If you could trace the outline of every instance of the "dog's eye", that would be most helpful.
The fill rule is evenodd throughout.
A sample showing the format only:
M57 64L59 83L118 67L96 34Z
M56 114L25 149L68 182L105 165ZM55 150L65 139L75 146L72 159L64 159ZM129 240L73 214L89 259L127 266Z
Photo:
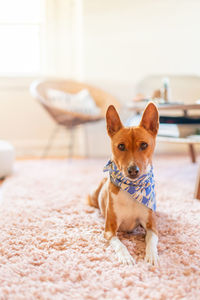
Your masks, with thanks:
M148 146L148 144L144 142L140 144L140 150L145 150Z
M125 144L122 143L118 145L118 149L121 151L125 151Z

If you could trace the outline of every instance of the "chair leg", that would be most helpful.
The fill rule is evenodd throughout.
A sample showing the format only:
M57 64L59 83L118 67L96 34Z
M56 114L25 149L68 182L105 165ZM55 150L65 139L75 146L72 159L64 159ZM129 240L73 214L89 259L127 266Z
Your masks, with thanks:
M69 155L69 158L73 158L72 157L74 153L74 145L75 137L74 132L75 134L74 129L76 128L72 127L69 127L68 130L70 134L69 147L68 146L69 152L68 151Z
M58 126L57 124L56 126L52 132L48 140L42 155L42 158L45 158L47 156L52 145L53 140L54 140L57 133L60 128L59 124Z
M197 162L196 161L196 155L195 151L194 146L193 144L189 144L189 151L192 162L193 163Z
M85 142L84 140L85 144L85 157L88 158L89 156L89 143L88 134L86 126L84 126L84 134Z
M195 192L194 197L199 200L200 200L200 167L199 167L196 180Z

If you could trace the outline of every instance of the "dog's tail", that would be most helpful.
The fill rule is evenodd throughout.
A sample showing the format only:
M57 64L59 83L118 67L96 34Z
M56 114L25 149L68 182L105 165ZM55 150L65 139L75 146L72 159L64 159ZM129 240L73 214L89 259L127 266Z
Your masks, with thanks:
M91 194L88 195L87 199L87 203L91 206L96 207L94 208L99 208L98 197L102 187L106 181L107 179L108 178L103 178L103 179L100 183L96 190Z
M93 207L98 208L99 208L98 199L89 194L87 197L87 204Z

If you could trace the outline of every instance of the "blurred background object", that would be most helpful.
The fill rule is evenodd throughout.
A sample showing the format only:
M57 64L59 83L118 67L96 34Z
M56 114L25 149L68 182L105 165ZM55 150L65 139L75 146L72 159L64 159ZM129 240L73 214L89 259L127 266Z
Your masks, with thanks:
M49 137L55 126L54 121L36 101L30 94L29 89L32 82L40 78L74 80L97 87L119 101L124 121L134 113L124 108L128 102L150 97L161 98L155 90L159 90L163 98L163 87L167 93L167 101L193 103L200 98L200 65L199 60L200 42L199 35L200 21L199 16L200 2L195 0L185 0L178 2L171 0L166 1L112 0L55 0L0 0L0 36L1 40L0 59L0 138L11 142L15 147L17 157L40 157ZM109 139L106 134L104 118L99 122L77 127L74 137L74 156L85 156L85 132L87 132L89 146L88 155L94 157L108 156L110 152L109 147ZM61 130L55 140L54 146L49 150L49 156L59 157L68 155L67 146L70 140L70 133ZM158 144L156 151L160 153L187 153L187 145ZM164 87L163 78L167 78L169 84Z
M119 102L109 94L99 89L89 85L75 81L59 80L46 80L41 81L32 82L31 89L32 96L38 100L54 120L56 124L54 129L51 134L43 153L42 158L47 156L58 131L58 129L63 128L69 131L71 137L69 141L69 150L68 155L72 158L74 147L74 129L83 124L96 122L104 119L107 107L112 104L117 108L119 107ZM87 131L84 138L85 146L85 156L89 156L89 149Z
M14 161L15 157L15 153L14 149L12 145L6 141L2 140L0 140L0 180L4 179L5 177L10 175L12 173L13 169Z

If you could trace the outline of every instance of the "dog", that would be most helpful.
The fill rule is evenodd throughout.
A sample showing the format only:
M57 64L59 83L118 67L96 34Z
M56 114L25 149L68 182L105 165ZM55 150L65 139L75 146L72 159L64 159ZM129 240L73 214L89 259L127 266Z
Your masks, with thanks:
M159 124L159 117L157 107L151 101L144 110L140 124L136 127L124 127L116 110L113 105L109 106L106 113L107 132L111 140L112 155L110 160L104 169L105 172L109 172L109 176L103 179L95 191L88 196L88 204L100 209L101 213L105 218L105 227L104 236L109 242L121 263L131 265L135 263L135 261L124 244L117 238L117 231L121 231L132 232L139 224L145 229L146 233L145 239L146 247L145 261L154 265L158 265L158 254L157 250L158 236L155 211L156 208L152 162L152 156L154 151Z

